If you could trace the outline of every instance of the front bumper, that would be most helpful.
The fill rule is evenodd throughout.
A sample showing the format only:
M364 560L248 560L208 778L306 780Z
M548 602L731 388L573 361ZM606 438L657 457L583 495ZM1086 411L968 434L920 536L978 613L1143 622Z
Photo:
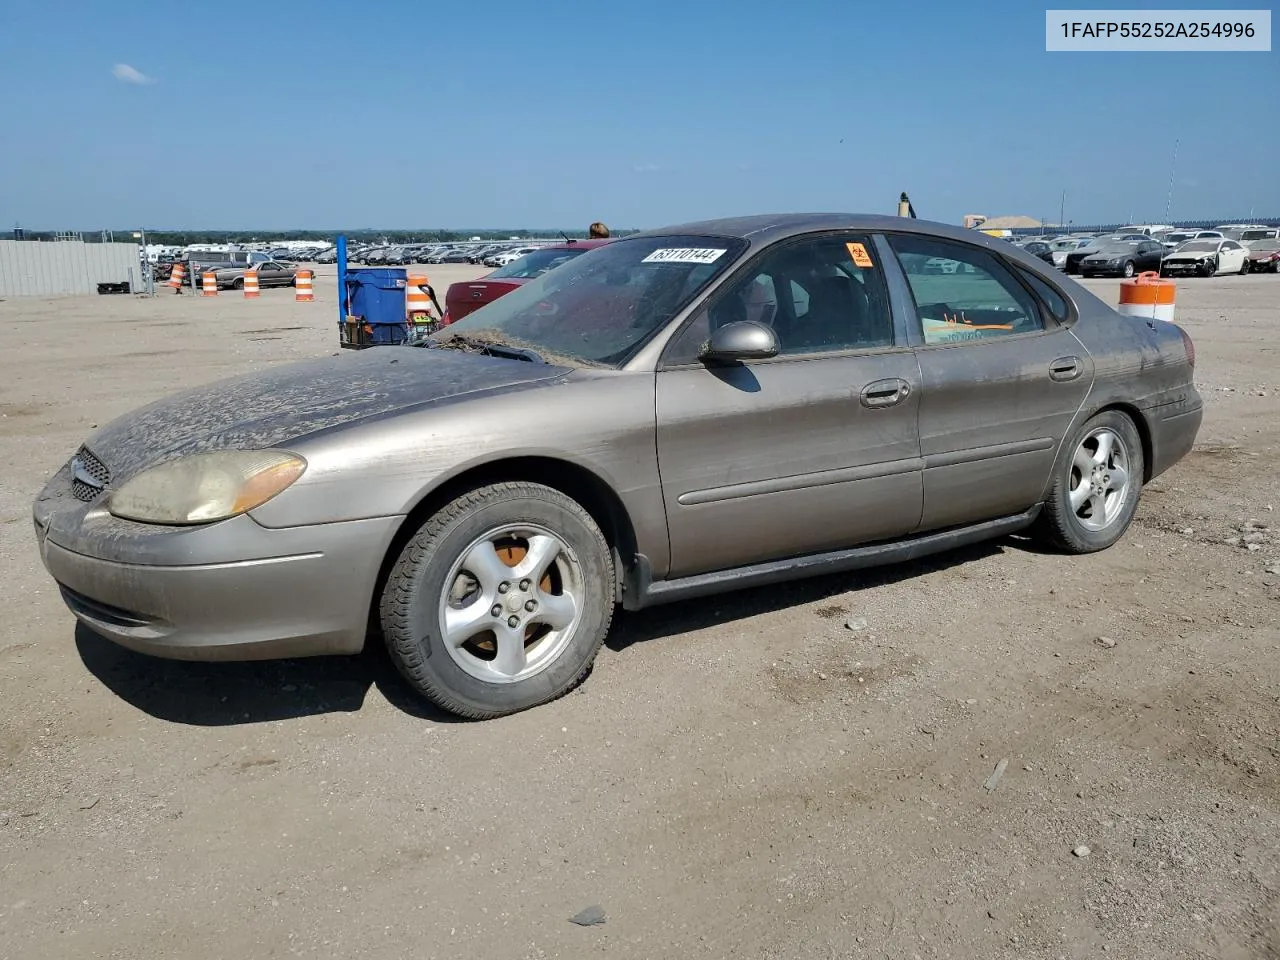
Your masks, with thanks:
M267 529L246 515L198 528L149 527L112 518L102 507L41 498L35 506L35 527L42 561L58 585L71 612L91 630L127 648L162 657L192 660L247 660L360 652L365 642L369 613L381 562L402 518L386 517L291 528Z

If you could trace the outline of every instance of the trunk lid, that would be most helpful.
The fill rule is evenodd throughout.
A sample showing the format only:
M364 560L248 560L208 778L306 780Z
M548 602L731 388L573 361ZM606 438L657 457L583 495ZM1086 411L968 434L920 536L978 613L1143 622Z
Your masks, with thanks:
M472 281L454 282L446 293L446 306L451 322L459 320L483 306L513 291L527 281L521 278L509 278L494 280L483 279Z

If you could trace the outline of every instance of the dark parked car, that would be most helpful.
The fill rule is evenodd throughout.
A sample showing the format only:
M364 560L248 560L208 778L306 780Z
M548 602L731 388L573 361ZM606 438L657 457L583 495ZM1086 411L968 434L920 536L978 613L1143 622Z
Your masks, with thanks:
M1053 252L1050 243L1043 241L1029 241L1021 246L1027 253L1042 260L1051 266L1054 265Z
M33 507L37 551L75 616L88 628L126 647L169 657L224 660L359 652L373 617L398 669L419 694L473 719L503 715L558 698L586 677L619 605L630 610L740 587L763 592L782 580L879 566L1026 530L1056 550L1079 555L1111 547L1131 525L1144 485L1189 453L1202 420L1191 340L1176 324L1125 315L1032 256L972 230L900 217L778 214L681 225L615 240L563 264L418 344L334 355L200 386L121 417L92 432L39 494ZM945 612L921 607L914 616L944 626ZM940 274L924 269L934 259L958 265ZM718 677L701 678L709 703Z
M1091 251L1079 261L1079 269L1082 277L1105 276L1116 276L1131 277L1138 273L1150 271L1158 272L1166 251L1162 243L1147 238L1123 240L1107 240Z
M611 241L604 239L569 242L541 247L475 281L462 281L451 284L446 293L444 325L448 325L537 277L587 251Z

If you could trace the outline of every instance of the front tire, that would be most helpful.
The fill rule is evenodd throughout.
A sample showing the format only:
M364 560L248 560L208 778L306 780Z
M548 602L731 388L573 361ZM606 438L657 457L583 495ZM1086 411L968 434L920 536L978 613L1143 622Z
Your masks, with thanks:
M1200 275L1207 278L1212 277L1216 274L1218 267L1216 260L1210 260L1205 262L1203 266L1200 269Z
M1144 473L1144 457L1141 439L1131 418L1118 411L1104 411L1083 424L1063 447L1040 522L1040 534L1049 544L1068 553L1081 554L1106 549L1119 540L1131 523L1139 502Z
M582 506L557 490L539 484L516 482L485 486L458 497L427 520L405 546L389 576L380 601L380 618L385 640L396 667L417 692L449 712L474 720L508 715L553 700L574 688L588 673L609 628L614 609L614 573L611 552L597 524Z
M1246 257L1242 262L1242 264L1239 273L1241 276L1248 275L1250 268L1250 261Z
M1123 277L1127 279L1133 277L1135 273L1135 266L1133 261L1126 261L1123 266L1122 271Z

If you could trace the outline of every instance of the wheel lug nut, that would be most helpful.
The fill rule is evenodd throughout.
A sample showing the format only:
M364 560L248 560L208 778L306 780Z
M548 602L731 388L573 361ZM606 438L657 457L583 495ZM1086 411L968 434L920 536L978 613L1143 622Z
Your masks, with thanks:
M509 627L514 628L519 625L519 618L513 615L509 617L507 622Z
M491 608L491 615L495 617L500 617L503 610L503 606L496 604Z
M526 611L531 612L535 610L537 605L535 600L527 600L524 606Z
M510 588L510 583L503 581L498 586L498 593L504 594L508 592Z
M521 591L528 591L531 585L531 581L527 578L520 581L519 587Z

